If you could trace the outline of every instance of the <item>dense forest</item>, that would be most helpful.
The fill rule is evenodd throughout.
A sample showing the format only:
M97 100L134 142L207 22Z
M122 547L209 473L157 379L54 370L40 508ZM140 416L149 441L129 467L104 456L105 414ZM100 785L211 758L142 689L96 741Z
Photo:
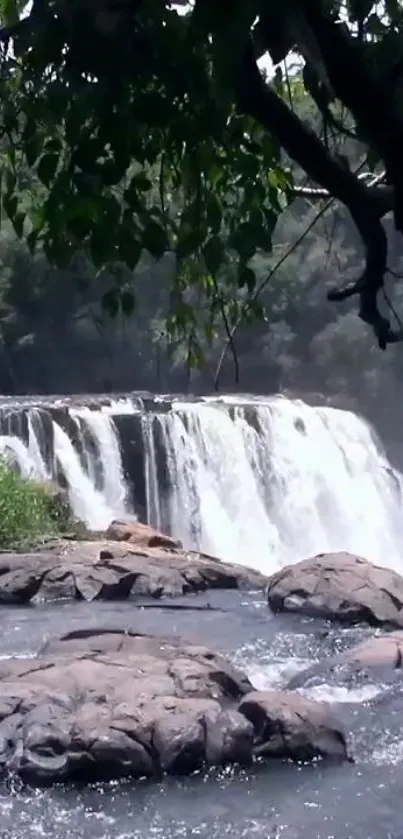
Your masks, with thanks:
M304 394L360 409L398 433L403 415L397 395L402 382L403 251L400 215L399 77L402 60L402 9L393 0L383 4L288 0L281 9L276 3L249 5L240 0L228 18L207 0L199 0L179 16L169 2L157 6L131 0L121 8L106 0L99 15L91 3L34 2L27 17L24 4L0 2L1 85L2 222L0 236L0 388L3 393L147 390L192 392L231 391ZM274 65L268 76L258 71L256 59L269 54ZM346 71L333 49L343 47ZM379 119L375 118L368 91L379 106ZM387 78L391 97L381 96Z

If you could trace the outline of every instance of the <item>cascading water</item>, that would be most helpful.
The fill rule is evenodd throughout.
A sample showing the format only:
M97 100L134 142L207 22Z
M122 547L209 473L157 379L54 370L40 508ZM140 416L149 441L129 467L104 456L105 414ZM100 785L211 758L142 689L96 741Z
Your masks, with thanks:
M210 403L193 406L177 403L171 413L160 416L171 484L169 503L172 531L187 544L191 544L229 560L246 564L268 573L283 565L319 552L345 550L360 554L382 564L402 568L403 512L401 477L391 466L367 423L350 412L327 408L312 408L300 402L274 398L264 403L231 407L231 416L226 406Z
M113 518L126 517L129 513L126 503L126 489L122 467L119 439L117 434L112 415L103 408L95 411L85 407L80 409L72 409L69 414L74 418L80 419L86 425L95 441L99 455L101 486L103 501L108 511L109 518L107 524ZM97 480L94 473L93 480Z
M55 421L53 426L55 457L59 462L67 482L71 504L75 514L89 525L93 530L100 530L108 526L111 520L111 513L101 492L96 490L91 480L82 467L79 456L67 434Z
M38 412L34 409L32 409L27 418L28 430L28 445L27 449L28 455L33 465L33 470L32 470L36 477L45 480L51 478L51 474L48 469L43 458L37 432L40 427L40 418Z
M28 447L21 439L16 436L0 435L0 454L6 461L16 465L19 472L22 476L27 478L38 477L35 461L32 458Z
M279 556L280 543L279 534L267 514L256 476L252 470L247 449L238 423L233 422L224 408L206 405L179 407L171 414L161 416L171 484L170 513L172 531L184 540L184 544L194 544L206 551L232 561L244 562L248 565L260 564L265 554L269 562Z
M147 509L147 522L158 528L162 528L162 519L160 505L160 501L158 479L158 474L155 445L153 429L153 422L156 418L146 413L142 418L142 433L144 442L145 462L146 505Z
M353 413L336 409L309 407L302 402L273 397L266 400L232 398L203 400L198 403L148 399L152 409L147 411L140 397L126 397L108 401L91 399L91 408L48 401L42 408L23 406L27 419L11 417L9 404L0 420L0 451L10 454L24 475L56 479L61 474L69 492L73 512L94 529L104 529L113 518L141 515L141 519L167 529L189 546L271 573L284 564L318 552L346 550L363 555L382 564L402 568L403 520L402 476L392 468L380 444L369 425Z

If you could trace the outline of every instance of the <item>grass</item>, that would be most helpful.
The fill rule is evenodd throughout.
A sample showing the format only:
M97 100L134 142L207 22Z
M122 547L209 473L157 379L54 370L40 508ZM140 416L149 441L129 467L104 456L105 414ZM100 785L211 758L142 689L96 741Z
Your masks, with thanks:
M58 505L44 485L23 477L8 463L7 459L1 458L0 463L0 550L9 548L20 549L27 547L33 548L50 537L57 535L61 530Z

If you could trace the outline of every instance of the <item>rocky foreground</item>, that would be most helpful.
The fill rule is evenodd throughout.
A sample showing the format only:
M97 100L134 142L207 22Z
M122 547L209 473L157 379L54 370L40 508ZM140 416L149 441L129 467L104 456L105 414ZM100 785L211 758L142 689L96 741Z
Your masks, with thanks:
M247 764L256 758L306 761L316 757L349 760L346 736L333 706L307 698L297 690L322 684L349 684L364 679L395 683L403 673L403 631L390 632L320 661L295 676L284 689L257 691L246 675L218 653L176 637L161 637L120 629L83 629L48 642L34 658L0 660L0 769L19 774L23 779L40 784L64 780L88 780L123 777L159 777L164 773L189 773L206 765ZM0 604L14 605L66 599L87 601L172 596L195 593L211 588L265 588L272 613L289 612L348 625L360 623L387 629L403 627L403 578L394 572L345 553L320 555L284 568L267 580L261 574L184 548L174 539L139 523L113 522L105 537L76 541L66 539L48 543L45 550L24 554L6 552L0 555Z
M162 638L121 631L81 630L47 644L35 659L3 660L0 665L0 767L18 774L28 782L41 783L71 779L88 780L123 777L159 777L164 773L189 773L204 766L251 762L254 756L300 760L324 757L342 760L347 758L346 740L339 721L329 706L286 691L255 691L247 677L219 655L204 647L189 644L176 637Z
M267 580L258 572L224 562L196 551L185 551L180 543L144 525L133 523L128 524L116 522L109 529L104 538L78 541L60 539L48 544L44 550L27 553L4 552L0 554L0 604L20 604L70 599L92 600L121 600L139 597L151 597L176 596L203 591L213 588L230 589L245 587L251 589L263 588Z

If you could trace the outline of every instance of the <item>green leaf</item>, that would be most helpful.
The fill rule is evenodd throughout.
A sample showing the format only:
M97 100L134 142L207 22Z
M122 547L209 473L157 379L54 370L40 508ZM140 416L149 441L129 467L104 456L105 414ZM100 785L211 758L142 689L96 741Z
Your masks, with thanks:
M120 300L121 308L124 315L128 316L132 315L135 309L135 298L133 292L127 289L121 290Z
M206 208L207 212L207 224L209 228L213 233L217 233L220 229L222 218L222 209L218 196L212 193L208 193Z
M15 24L19 21L19 3L15 0L2 0L1 5L1 19L2 23L8 25L6 26L11 26Z
M259 320L267 321L267 319L264 308L260 300L256 299L252 299L248 301L248 305L249 313L255 318Z
M101 301L102 309L113 318L116 317L120 309L120 299L119 290L112 288L103 294Z
M149 191L152 187L152 183L148 177L142 172L133 177L131 184L131 187L141 192L145 192Z
M160 259L169 248L169 244L166 232L156 221L149 221L145 226L142 237L142 247L146 250L156 259Z
M217 275L225 259L225 249L222 241L216 236L209 239L205 244L203 248L203 255L208 270L214 278Z
M243 152L239 157L240 170L243 176L249 178L256 178L259 173L259 162L255 154L251 154Z
M22 238L24 231L24 225L26 216L24 212L18 211L15 215L13 219L13 226L18 238Z
M38 240L39 232L38 230L34 229L27 235L27 243L30 253L32 254L35 252L36 246Z
M119 230L118 245L120 259L132 270L134 270L138 263L142 252L142 247L140 242L135 237L132 230L127 228L124 224Z
M49 186L54 179L56 174L59 162L59 155L54 153L46 153L40 158L37 171L39 179L45 186Z
M238 226L230 237L229 242L230 247L234 249L238 254L243 262L246 263L255 255L257 247L253 227L249 224L244 222Z
M13 221L16 215L18 206L18 200L16 196L6 193L3 197L3 206L6 213L9 219Z
M6 173L6 189L8 194L11 195L14 191L16 187L16 176L14 171L10 169L8 169Z
M249 267L241 263L238 273L238 287L242 288L246 287L251 294L254 291L256 283L256 277L254 271Z
M96 225L93 229L90 238L90 251L92 260L97 267L102 267L112 258L111 246L111 242L103 227L103 226Z

